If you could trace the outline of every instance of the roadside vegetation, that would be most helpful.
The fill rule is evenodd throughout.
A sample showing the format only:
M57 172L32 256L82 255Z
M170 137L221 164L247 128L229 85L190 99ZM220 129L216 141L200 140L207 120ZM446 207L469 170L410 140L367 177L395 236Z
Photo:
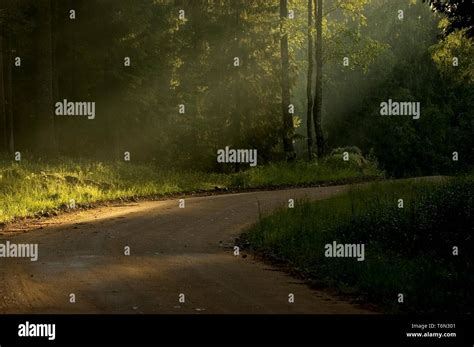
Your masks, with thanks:
M0 223L9 222L19 217L46 216L67 208L73 199L77 207L86 207L94 203L119 199L128 199L152 197L162 197L182 193L199 193L230 190L238 190L290 186L339 183L376 178L383 176L373 163L354 153L350 161L344 163L341 157L319 163L296 162L292 164L279 163L258 167L235 173L210 173L172 169L167 169L153 165L137 164L126 162L102 162L87 160L78 161L65 159L54 162L31 162L22 160L18 163L10 161L0 161Z
M386 312L432 312L471 313L474 306L474 272L473 266L474 242L472 238L474 202L474 176L438 180L413 180L371 183L368 187L353 188L348 193L326 200L314 202L298 201L294 209L285 208L263 218L247 233L246 237L252 249L270 258L285 262L315 285L337 288L339 292L360 298L364 301L377 304ZM359 261L355 258L325 257L325 245L334 242L346 244L365 244L365 261ZM403 303L398 302L398 293L403 293ZM401 208L399 199L403 199L403 208Z

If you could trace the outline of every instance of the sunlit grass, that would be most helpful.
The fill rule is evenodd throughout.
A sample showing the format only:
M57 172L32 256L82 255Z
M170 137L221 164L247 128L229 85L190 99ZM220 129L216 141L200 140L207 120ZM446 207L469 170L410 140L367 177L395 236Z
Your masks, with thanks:
M73 199L76 205L89 205L96 202L137 197L164 196L180 193L189 193L227 189L232 190L307 184L382 175L372 164L356 165L350 162L344 167L337 167L329 162L320 164L301 162L290 164L283 163L260 167L232 174L186 171L165 168L152 165L135 164L123 162L100 162L84 160L75 161L64 159L59 161L47 163L23 161L19 163L8 161L0 161L0 223L10 222L15 218L39 215L64 209Z

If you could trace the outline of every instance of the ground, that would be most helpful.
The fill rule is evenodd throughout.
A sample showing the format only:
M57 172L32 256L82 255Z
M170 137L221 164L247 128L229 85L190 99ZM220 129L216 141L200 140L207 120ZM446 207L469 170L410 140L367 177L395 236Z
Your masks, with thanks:
M185 198L185 209L180 209L176 199L170 200L119 204L67 214L52 218L11 224L0 237L0 242L39 243L39 260L33 263L28 259L3 258L0 273L3 280L0 284L0 313L323 313L373 313L373 310L322 291L310 289L306 284L243 252L238 257L234 256L234 242L243 230L258 220L259 214L269 212L293 199L324 199L345 191L350 186L333 186L329 187L266 191L201 197ZM69 303L70 293L76 294L76 304ZM185 303L178 303L179 293L185 293ZM294 304L288 303L288 294L295 294ZM123 255L125 246L130 246L130 256Z

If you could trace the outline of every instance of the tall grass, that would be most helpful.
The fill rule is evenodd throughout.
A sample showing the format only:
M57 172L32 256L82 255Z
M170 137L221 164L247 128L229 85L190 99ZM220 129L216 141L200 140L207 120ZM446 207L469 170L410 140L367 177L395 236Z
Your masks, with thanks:
M87 160L74 160L62 159L55 162L36 162L22 161L18 163L0 160L0 223L9 222L16 218L54 213L58 210L66 207L73 199L78 206L86 206L96 202L137 197L164 196L171 194L231 189L263 188L284 185L310 184L328 181L380 176L380 172L371 164L357 165L349 163L343 167L336 167L332 164L284 163L260 167L232 174L225 174L176 170L149 165L120 162L99 162Z
M291 164L285 163L275 163L245 171L232 176L231 185L235 187L247 188L260 187L275 187L287 185L304 185L322 182L339 181L357 178L368 177L381 177L381 172L371 163L343 162L340 157L337 162L324 161L321 163L314 162L310 163L302 161Z
M282 210L265 217L248 232L248 240L255 250L282 258L321 285L333 286L344 292L364 297L367 301L379 304L388 312L412 311L417 312L472 312L474 305L473 237L474 181L472 177L452 179L442 183L417 181L387 182L371 184L368 188L353 189L348 193L331 199L315 202L299 202L295 208ZM354 244L363 243L365 247L365 260L360 262L353 258L325 258L324 246L333 242ZM398 293L404 294L404 303L398 303ZM455 245L459 250L459 255L452 255ZM403 208L399 208L399 199L403 199Z

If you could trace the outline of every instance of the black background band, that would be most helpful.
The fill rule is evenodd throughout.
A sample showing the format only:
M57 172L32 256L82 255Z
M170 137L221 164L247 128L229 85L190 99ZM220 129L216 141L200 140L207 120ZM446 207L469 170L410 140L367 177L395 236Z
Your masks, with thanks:
M0 346L40 344L45 345L98 344L128 345L150 344L216 344L220 345L243 344L308 344L313 345L330 344L349 345L364 344L419 345L474 346L474 325L472 316L380 315L355 316L351 315L0 315ZM54 341L48 341L47 337L18 337L18 326L26 322L39 324L50 323L56 324L56 337ZM429 329L423 331L456 333L456 337L407 337L407 333L422 331L412 328L412 324L429 324L456 324L455 329Z

